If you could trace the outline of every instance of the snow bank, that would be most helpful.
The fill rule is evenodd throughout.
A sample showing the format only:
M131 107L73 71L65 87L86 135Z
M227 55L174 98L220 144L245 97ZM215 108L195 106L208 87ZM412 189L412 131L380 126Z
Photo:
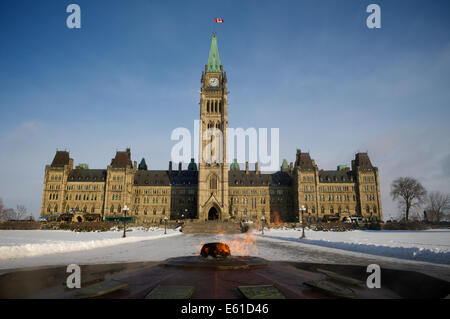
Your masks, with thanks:
M388 257L444 264L450 264L450 230L405 231L366 231L336 232L324 232L306 231L306 239L300 240L301 230L281 230L273 229L265 233L264 240L277 240L295 242L305 245L317 246Z
M182 235L179 229L173 230L168 230L166 235L164 235L164 230L158 229L150 229L149 231L141 229L133 229L128 232L126 238L121 238L122 232L114 231L91 233L75 233L71 231L2 231L0 239L0 260L39 256L53 254L73 252L133 243ZM35 242L33 243L21 243L22 241ZM5 232L16 232L11 234L5 234ZM53 240L47 240L49 236ZM66 240L70 238L73 240Z

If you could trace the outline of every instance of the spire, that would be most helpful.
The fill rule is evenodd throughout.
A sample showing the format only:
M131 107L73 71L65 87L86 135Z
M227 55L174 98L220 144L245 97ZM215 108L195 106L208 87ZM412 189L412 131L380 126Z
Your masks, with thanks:
M221 72L221 65L216 36L217 35L213 34L211 44L207 66L207 72Z
M138 167L138 170L147 170L147 166L144 158L143 157Z

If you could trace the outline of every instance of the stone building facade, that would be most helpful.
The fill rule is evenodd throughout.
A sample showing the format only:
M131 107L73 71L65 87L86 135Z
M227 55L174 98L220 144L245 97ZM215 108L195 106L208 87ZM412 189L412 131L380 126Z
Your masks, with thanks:
M129 208L128 215L134 218L136 222L159 223L166 217L172 220L179 219L237 221L246 220L277 219L288 222L299 221L300 207L305 207L304 214L309 221L322 220L343 220L350 217L360 218L364 220L381 221L382 217L378 169L372 165L367 153L357 153L350 167L340 166L334 171L319 170L310 154L297 150L295 161L289 164L284 160L279 172L271 173L261 173L256 162L252 171L245 162L245 169L241 169L237 162L227 163L226 135L228 120L227 76L220 61L216 36L213 34L208 61L201 78L200 115L201 126L199 163L191 162L185 170L180 162L175 169L170 161L168 170L148 170L144 159L138 164L132 161L130 149L118 151L106 169L90 169L82 165L74 167L74 162L67 151L57 151L51 165L46 165L41 211L41 216L57 215L66 212L76 220L92 220L123 216L123 209L125 205ZM220 145L218 149L207 146L215 143Z

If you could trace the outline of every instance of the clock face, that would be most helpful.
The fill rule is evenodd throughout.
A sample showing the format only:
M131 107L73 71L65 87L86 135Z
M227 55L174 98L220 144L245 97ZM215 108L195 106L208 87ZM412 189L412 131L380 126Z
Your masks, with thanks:
M209 83L211 86L217 86L219 85L219 81L218 78L210 78Z

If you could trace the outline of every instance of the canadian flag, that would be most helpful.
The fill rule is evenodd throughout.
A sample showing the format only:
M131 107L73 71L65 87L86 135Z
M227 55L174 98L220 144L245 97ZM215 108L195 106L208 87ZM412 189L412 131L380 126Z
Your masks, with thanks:
M224 23L224 20L220 18L215 18L215 23Z

